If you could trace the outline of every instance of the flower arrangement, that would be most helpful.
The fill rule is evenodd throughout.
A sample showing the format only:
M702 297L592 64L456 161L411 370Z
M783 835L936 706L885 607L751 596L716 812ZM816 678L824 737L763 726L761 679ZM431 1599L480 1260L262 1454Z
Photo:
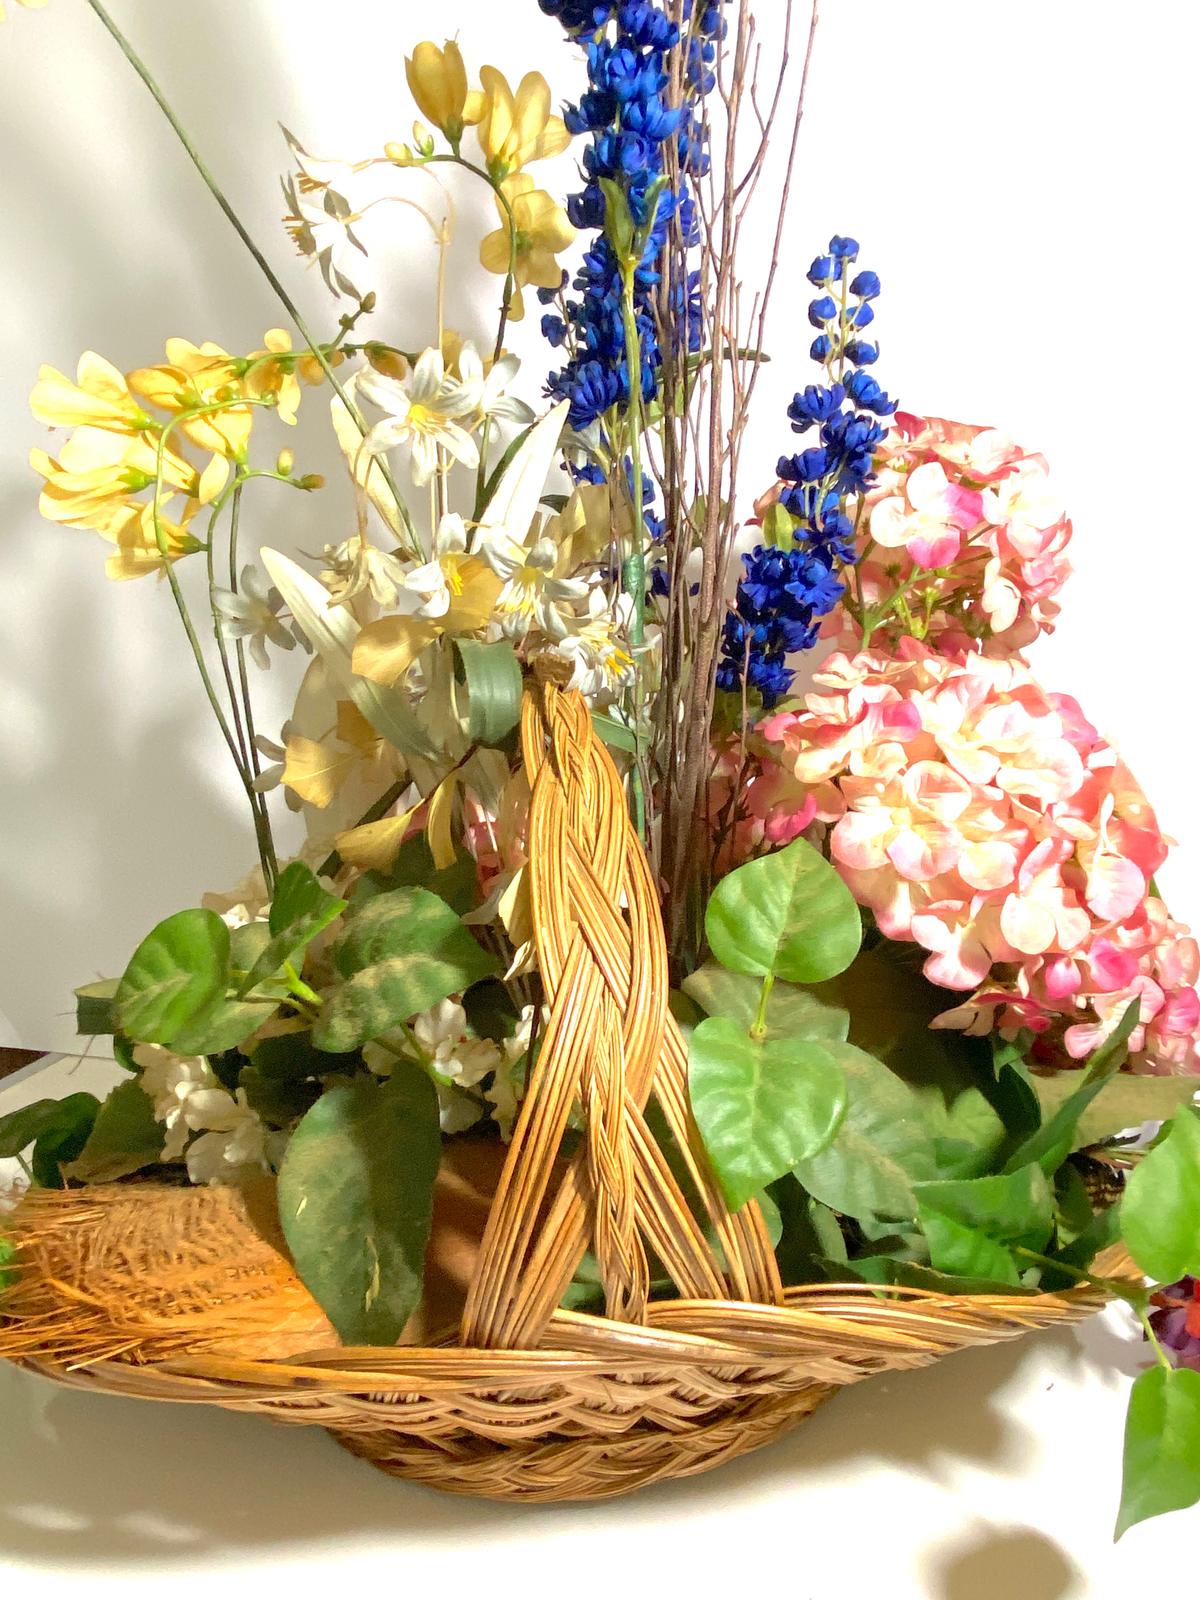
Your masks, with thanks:
M397 1344L419 1306L439 1171L452 1148L522 1146L550 1057L572 1050L552 1001L567 980L544 927L546 830L533 805L530 707L570 703L607 754L581 757L560 728L551 763L614 772L660 909L698 1148L658 1133L666 1165L713 1173L723 1207L760 1227L786 1284L866 1284L877 1295L1050 1297L1082 1284L1130 1303L1156 1358L1133 1386L1119 1529L1200 1496L1172 1459L1200 1453L1200 1120L1192 1104L1200 1062L1200 950L1157 892L1168 844L1138 783L1074 698L1043 689L1024 654L1057 618L1073 531L1043 460L998 431L904 412L875 378L878 281L852 237L835 236L810 267L813 376L787 412L800 449L779 459L776 483L748 505L738 490L740 443L762 362L781 234L748 318L735 253L784 105L783 69L746 151L736 138L756 37L747 0L539 0L585 63L587 87L558 113L545 79L481 65L477 83L457 42L417 44L405 69L418 120L408 141L346 159L315 158L290 134L285 227L338 306L334 332L318 335L246 232L133 48L97 0L87 0L160 105L279 297L287 321L247 354L171 338L160 362L126 371L87 351L72 376L44 366L31 398L35 419L56 432L32 453L46 518L105 540L107 577L165 589L244 798L259 860L244 882L160 921L116 979L78 990L80 1032L107 1036L127 1076L108 1098L40 1102L0 1120L0 1155L20 1156L35 1189L146 1183L235 1188L270 1181L294 1269L345 1346ZM431 233L444 285L454 216L444 168L484 187L498 223L476 245L500 302L485 335L425 326L382 289L364 289L374 208L394 201ZM679 1293L605 1196L612 1111L596 1060L584 1088L559 1109L564 1146L589 1162L595 1254L568 1260L555 1300L588 1314L628 1315ZM306 566L270 545L248 559L244 522L267 493L336 494L269 434L315 404L327 409L346 467L324 554ZM259 730L252 683L277 651L305 664L293 714L276 738ZM531 384L505 339L539 305L549 370ZM581 186L566 198L543 186L546 161L573 147ZM303 817L304 842L282 850L280 806ZM0 1332L21 1280L20 1209ZM1140 1275L1111 1264L1122 1243Z

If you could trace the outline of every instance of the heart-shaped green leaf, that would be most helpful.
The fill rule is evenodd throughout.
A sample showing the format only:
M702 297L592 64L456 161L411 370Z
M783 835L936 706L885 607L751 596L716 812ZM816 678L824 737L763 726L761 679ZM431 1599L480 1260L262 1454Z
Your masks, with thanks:
M836 1211L862 1220L874 1216L911 1221L917 1215L913 1182L934 1179L938 1170L931 1127L916 1093L884 1065L863 1051L850 1046L840 1059L847 1087L846 1114L829 1148L795 1165L796 1176L811 1195Z
M766 1037L814 1037L846 1041L849 1027L849 1015L805 990L786 983L776 982L769 997L765 1018ZM683 991L708 1015L728 1018L748 1031L756 1021L762 988L761 981L749 975L730 971L709 962L683 980Z
M230 971L230 933L216 912L197 908L179 912L160 923L138 946L117 989L114 1005L121 1032L136 1040L170 1045L186 1025L225 993Z
M1117 1540L1136 1523L1167 1512L1187 1508L1200 1502L1200 1373L1184 1368L1169 1371L1160 1365L1142 1373L1134 1382L1129 1404L1124 1441L1124 1471L1121 1503L1115 1533Z
M353 1050L498 969L498 962L480 947L458 917L441 899L425 890L405 887L371 899L347 922L346 931L333 956L345 980L328 998L312 1030L313 1043L321 1050L337 1053Z
M855 901L834 867L802 837L779 851L738 868L719 882L710 900L705 921L707 939L717 962L732 971L760 977L771 975L793 983L817 983L831 978L847 967L858 952L862 935L861 917Z
M848 1046L816 1039L754 1039L727 1018L707 1018L693 1030L689 1052L689 1088L696 1121L729 1203L736 1209L778 1177L829 1143L845 1111L845 1081L840 1062Z
M1167 1137L1142 1159L1128 1181L1121 1206L1121 1223L1123 1240L1137 1265L1150 1277L1161 1283L1172 1283L1187 1275L1200 1276L1200 1116L1190 1108L1183 1108L1173 1117Z
M300 1276L346 1344L394 1345L419 1300L441 1147L437 1094L431 1082L418 1068L401 1065L383 1085L364 1075L326 1091L307 1113L291 1138L277 1182L281 1224Z

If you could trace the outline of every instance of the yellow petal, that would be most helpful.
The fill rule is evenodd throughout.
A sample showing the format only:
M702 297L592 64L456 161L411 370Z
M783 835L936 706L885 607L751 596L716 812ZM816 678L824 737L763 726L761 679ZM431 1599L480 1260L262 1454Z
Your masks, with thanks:
M453 594L447 613L441 621L443 630L453 636L474 632L484 627L493 614L496 602L504 583L479 557L469 557L458 563L457 574L460 586L458 592Z
M330 743L323 743L293 734L287 739L285 767L281 782L310 804L322 809L330 805L338 791L351 775L361 759L357 750L337 748Z
M480 260L483 267L490 272L503 276L508 273L510 262L510 237L507 227L488 233L480 243Z
M441 629L435 622L409 616L390 616L367 624L360 632L354 646L352 666L355 673L374 682L390 686L405 673L419 654L439 636Z
M396 816L361 825L336 835L334 841L335 847L344 862L363 869L384 872L391 869L410 829L418 805Z
M528 147L532 147L545 128L550 116L551 94L549 86L543 75L537 72L530 72L523 77L516 93L516 139L518 150L522 152Z
M363 758L374 759L379 755L382 743L381 737L354 703L347 700L339 700L336 709L336 736L339 742L358 751Z
M430 801L427 818L426 833L435 867L440 870L450 867L455 863L456 855L452 833L454 803L462 774L457 770L452 772L439 784Z

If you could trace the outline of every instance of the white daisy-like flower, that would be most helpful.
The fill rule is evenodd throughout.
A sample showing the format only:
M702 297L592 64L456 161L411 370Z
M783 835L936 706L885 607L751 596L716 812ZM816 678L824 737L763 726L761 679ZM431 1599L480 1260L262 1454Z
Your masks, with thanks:
M523 1062L530 1048L536 1007L528 1005L523 1008L514 1033L503 1042L503 1060L485 1094L493 1109L493 1116L505 1141L510 1140L519 1108L519 1090L524 1078ZM543 1007L539 1026L544 1029L549 1013L547 1008Z
M571 688L578 689L591 704L602 707L613 704L634 680L634 658L626 642L633 609L632 597L622 593L611 606L602 588L595 586L589 594L587 620L579 622L553 646L555 652L572 665Z
M400 609L422 618L437 619L446 615L456 594L462 591L459 569L467 551L467 530L463 519L458 513L447 513L440 521L434 541L434 558L430 562L408 567L402 582L404 596L396 601Z
M519 426L528 426L534 421L535 413L525 402L507 392L520 367L520 360L515 356L507 353L495 361L485 375L484 364L474 344L469 341L462 345L457 364L463 387L470 393L476 411L484 417L513 422Z
M459 420L477 413L476 390L446 374L442 352L433 348L425 350L406 380L393 379L369 367L356 376L357 392L387 414L371 429L363 445L368 454L378 455L404 444L410 449L412 479L418 486L427 484L439 469L439 450L471 469L479 463L478 444Z
M534 626L554 640L567 637L575 605L587 596L588 586L585 580L554 576L561 552L554 540L546 537L536 538L531 546L519 543L502 530L491 530L480 540L476 552L505 583L495 604L495 615L505 635L511 638L522 638Z
M227 638L246 642L252 659L261 670L269 670L268 642L286 650L294 649L298 638L280 621L279 613L283 606L282 598L274 588L269 587L257 569L248 565L242 570L239 592L218 588L213 591L213 603L219 615L222 634Z

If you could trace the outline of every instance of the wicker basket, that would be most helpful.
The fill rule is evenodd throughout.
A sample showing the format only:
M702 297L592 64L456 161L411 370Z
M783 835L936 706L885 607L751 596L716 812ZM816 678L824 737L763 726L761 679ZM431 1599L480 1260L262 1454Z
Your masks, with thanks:
M499 1178L473 1184L450 1160L439 1187L424 1309L397 1348L342 1348L286 1258L267 1194L130 1184L30 1195L10 1221L20 1270L0 1305L0 1354L63 1383L144 1398L215 1404L328 1428L347 1448L389 1472L464 1494L535 1500L597 1499L711 1467L778 1436L841 1386L879 1372L922 1366L949 1352L1084 1318L1102 1304L1097 1292L956 1297L859 1285L783 1287L757 1206L730 1213L705 1161L687 1105L685 1044L669 1012L665 944L649 867L628 821L620 779L579 696L543 681L527 695L522 750L532 786L529 849L536 948L551 1014ZM559 1309L564 1293L587 1247L598 1260L607 1303L603 1318ZM646 1119L652 1095L686 1164L701 1216L689 1204ZM649 1252L675 1283L679 1298L649 1300ZM559 1155L573 1107L581 1112L585 1135L569 1163Z

